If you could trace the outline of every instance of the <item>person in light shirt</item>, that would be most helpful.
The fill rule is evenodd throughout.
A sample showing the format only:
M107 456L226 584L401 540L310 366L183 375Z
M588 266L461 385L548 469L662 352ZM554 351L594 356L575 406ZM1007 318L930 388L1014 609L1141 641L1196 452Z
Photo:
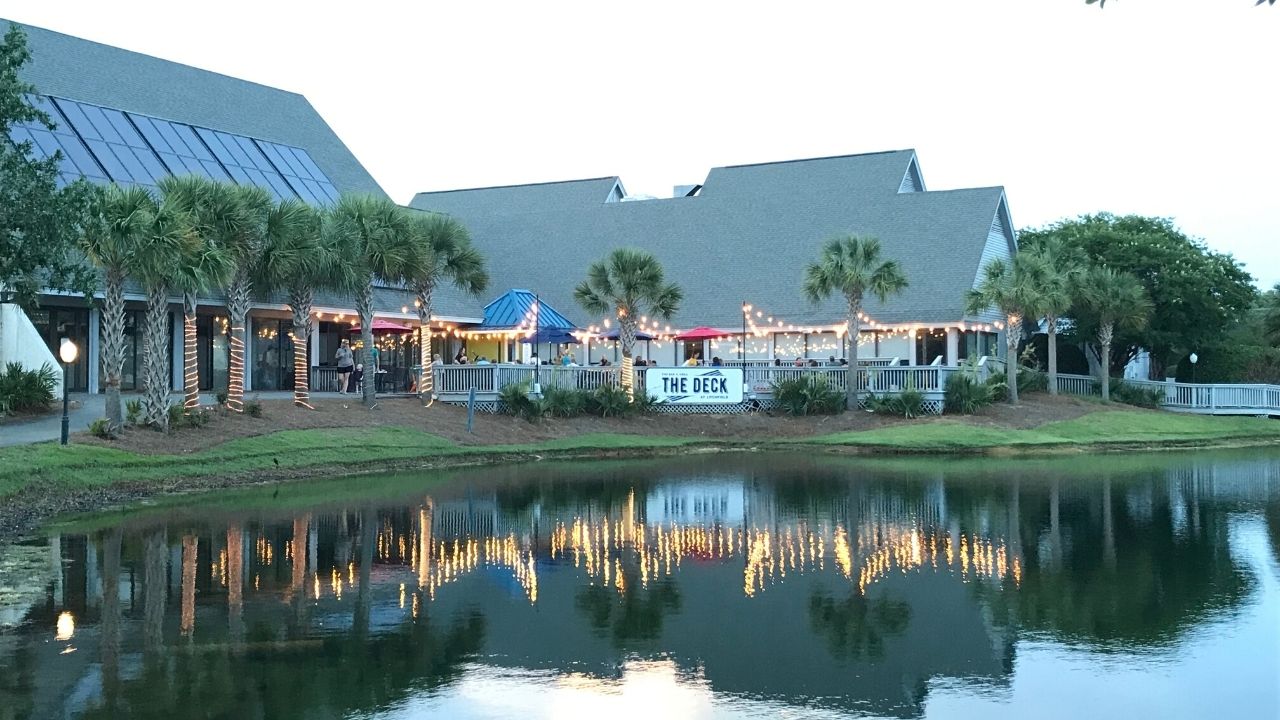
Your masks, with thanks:
M695 352L684 362L684 366L688 366L690 367L697 366L701 364L700 359L700 353Z

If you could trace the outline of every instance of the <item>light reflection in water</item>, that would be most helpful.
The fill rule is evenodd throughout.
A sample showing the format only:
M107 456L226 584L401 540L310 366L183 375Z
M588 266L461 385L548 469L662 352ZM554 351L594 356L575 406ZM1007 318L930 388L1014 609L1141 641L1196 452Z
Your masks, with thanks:
M129 526L87 536L62 535L38 556L62 573L28 615L42 644L50 627L80 649L61 662L92 662L102 673L69 664L46 666L41 674L90 691L41 694L68 704L16 710L16 717L71 716L99 707L106 718L139 713L141 698L174 716L189 696L216 697L215 668L289 687L300 715L486 717L571 715L717 717L928 715L982 716L998 704L1016 704L1035 715L1015 680L1068 669L1081 697L1107 696L1107 675L1125 672L1127 683L1150 688L1154 665L1228 709L1269 710L1268 696L1247 685L1238 706L1214 684L1189 682L1183 669L1198 652L1211 659L1195 667L1209 677L1220 667L1253 679L1280 660L1257 645L1257 612L1280 609L1276 581L1280 558L1268 538L1280 536L1280 461L1260 464L1236 484L1181 465L1155 476L1031 480L1023 474L984 483L911 478L871 482L861 475L811 488L770 480L754 461L744 471L581 488L552 479L534 488L433 484L405 500L245 513L221 521L194 515ZM26 651L7 657L0 641L0 699L31 696L11 663L39 656ZM230 705L209 712L250 716L263 708ZM1091 670L1103 652L1114 660L1106 674ZM1232 651L1187 650L1226 643ZM1223 632L1232 617L1248 629Z

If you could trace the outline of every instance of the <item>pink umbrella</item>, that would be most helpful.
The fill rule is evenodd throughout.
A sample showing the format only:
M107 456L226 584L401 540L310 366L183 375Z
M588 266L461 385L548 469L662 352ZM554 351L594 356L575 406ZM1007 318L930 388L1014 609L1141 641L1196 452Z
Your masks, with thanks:
M735 335L735 333L728 331L704 326L700 326L679 334L674 337L678 340L707 340Z
M391 321L378 318L375 317L372 328L374 332L388 332L405 333L412 332L414 329ZM361 332L361 327L357 326L352 326L350 331L356 333Z

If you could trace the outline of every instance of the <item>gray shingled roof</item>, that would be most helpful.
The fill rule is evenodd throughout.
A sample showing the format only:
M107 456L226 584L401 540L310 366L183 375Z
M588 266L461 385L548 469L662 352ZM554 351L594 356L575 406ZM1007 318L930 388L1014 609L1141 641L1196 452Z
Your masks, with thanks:
M37 92L298 147L305 150L341 192L386 194L304 96L294 93L24 24L32 59L23 69L22 78L36 87ZM481 302L447 289L442 297L449 313L481 318ZM378 310L397 311L404 305L412 305L411 293L381 287L376 293ZM321 292L321 303L351 308L354 301ZM204 293L201 298L221 302L219 292ZM10 21L0 19L0 33L7 31ZM271 301L284 302L279 293Z
M909 290L882 306L872 298L867 311L880 322L954 322L963 318L964 292L972 287L991 225L1004 194L1001 188L901 193L897 191L915 152L908 150L712 169L698 197L605 203L614 178L523 186L418 194L410 207L451 213L467 224L490 265L494 290L522 286L536 291L580 324L595 322L574 303L571 290L585 276L587 265L619 246L635 246L654 252L686 296L674 326L705 324L734 328L741 322L740 303L744 300L785 321L798 324L835 322L842 317L842 300L834 299L814 307L801 296L804 267L817 258L821 244L832 236L852 232L879 237L886 256L900 261L911 283Z
M340 191L386 194L303 95L294 93L24 24L32 59L22 70L23 79L33 84L40 94L52 95L304 148ZM0 19L0 34L8 30L10 21Z

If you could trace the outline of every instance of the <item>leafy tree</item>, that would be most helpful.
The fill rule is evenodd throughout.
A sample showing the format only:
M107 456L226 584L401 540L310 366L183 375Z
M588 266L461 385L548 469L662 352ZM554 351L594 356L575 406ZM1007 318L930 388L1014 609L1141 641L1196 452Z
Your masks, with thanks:
M1057 339L1060 318L1070 310L1074 298L1072 288L1082 269L1078 254L1068 251L1057 238L1051 238L1024 252L1035 266L1038 301L1035 308L1037 314L1044 317L1047 329L1048 388L1051 395L1058 395L1058 366Z
M228 217L236 221L222 241L235 266L225 292L231 331L230 346L229 381L226 407L237 412L243 411L243 406L247 317L253 289L253 278L258 268L265 245L266 220L274 202L266 191L258 186L234 186L232 191L237 207L227 209Z
M1097 328L1097 341L1100 348L1100 380L1103 402L1109 402L1110 355L1116 330L1140 328L1147 320L1152 310L1152 305L1140 282L1131 275L1107 267L1089 269L1079 280L1077 302L1084 312L1090 314L1090 325Z
M832 239L823 246L819 261L808 266L802 291L813 304L836 294L842 295L847 302L846 331L850 346L849 370L846 374L846 404L851 409L857 407L859 370L858 361L858 343L863 302L868 292L884 303L889 296L901 293L908 285L908 281L898 263L891 259L882 259L880 242L877 238L849 235Z
M670 319L678 310L684 294L678 285L666 281L662 265L653 255L643 250L632 248L617 248L608 257L589 266L587 278L574 289L574 298L588 313L615 316L619 324L619 339L623 356L621 374L622 384L630 396L634 396L633 350L640 317L647 315Z
M155 221L156 202L144 188L107 185L95 194L93 214L97 221L87 224L81 245L85 256L101 272L104 295L101 320L101 349L106 409L109 431L114 434L124 425L120 395L125 343L125 310L124 285L134 257L148 240Z
M1254 303L1257 293L1251 277L1231 255L1212 252L1202 241L1188 237L1168 219L1104 213L1060 221L1046 227L1020 231L1020 245L1024 252L1055 241L1067 251L1080 253L1089 265L1104 266L1136 276L1147 292L1153 307L1148 324L1121 331L1115 338L1114 373L1145 349L1150 352L1157 377L1179 356L1191 350L1218 343ZM1088 317L1074 309L1066 315L1077 321L1073 333L1082 340L1096 336L1097 328L1086 325Z
M279 288L285 292L292 316L292 336L294 363L294 406L312 409L309 399L308 341L313 330L311 318L316 289L350 287L352 283L349 265L343 262L341 248L335 244L333 236L321 233L322 215L310 206L296 199L284 199L269 212L266 227L266 244L254 283L261 288Z
M373 290L375 283L398 284L418 274L415 264L419 258L415 245L408 211L385 198L363 195L343 196L327 215L325 231L331 236L329 241L342 248L353 268L353 289L356 295L356 306L360 319L365 365L372 358ZM374 368L369 367L363 376L363 403L371 409L375 404Z
M1006 317L1007 354L1005 360L1009 402L1014 404L1018 402L1017 364L1018 348L1022 332L1022 320L1029 315L1034 316L1043 301L1040 290L1042 278L1040 264L1035 256L1023 253L1007 262L1001 259L992 260L983 268L981 281L977 287L966 294L966 312L973 314L993 307Z
M171 289L181 292L184 321L184 347L183 360L184 412L191 413L199 408L199 384L196 323L199 294L227 282L236 268L229 247L229 241L240 233L251 220L244 211L233 186L197 176L163 177L158 183L164 200L182 212L192 225L192 238L184 247L170 280Z
M1264 321L1264 329L1266 340L1274 346L1280 347L1280 283L1277 283L1273 289L1267 295Z
M420 324L420 354L421 374L418 385L420 395L429 399L433 396L433 382L430 326L434 291L442 282L449 282L470 295L478 295L486 289L489 281L484 258L471 244L469 233L464 225L448 215L433 213L415 213L410 228L418 257L408 278L408 285L415 294Z
M94 283L93 271L83 260L77 246L92 215L93 189L82 179L59 188L58 177L60 154L37 160L35 144L12 132L18 124L38 124L52 130L52 120L30 102L36 88L20 80L19 71L30 59L25 33L18 25L10 24L0 44L0 302L14 302L27 307L33 306L41 289L48 287L91 293Z

